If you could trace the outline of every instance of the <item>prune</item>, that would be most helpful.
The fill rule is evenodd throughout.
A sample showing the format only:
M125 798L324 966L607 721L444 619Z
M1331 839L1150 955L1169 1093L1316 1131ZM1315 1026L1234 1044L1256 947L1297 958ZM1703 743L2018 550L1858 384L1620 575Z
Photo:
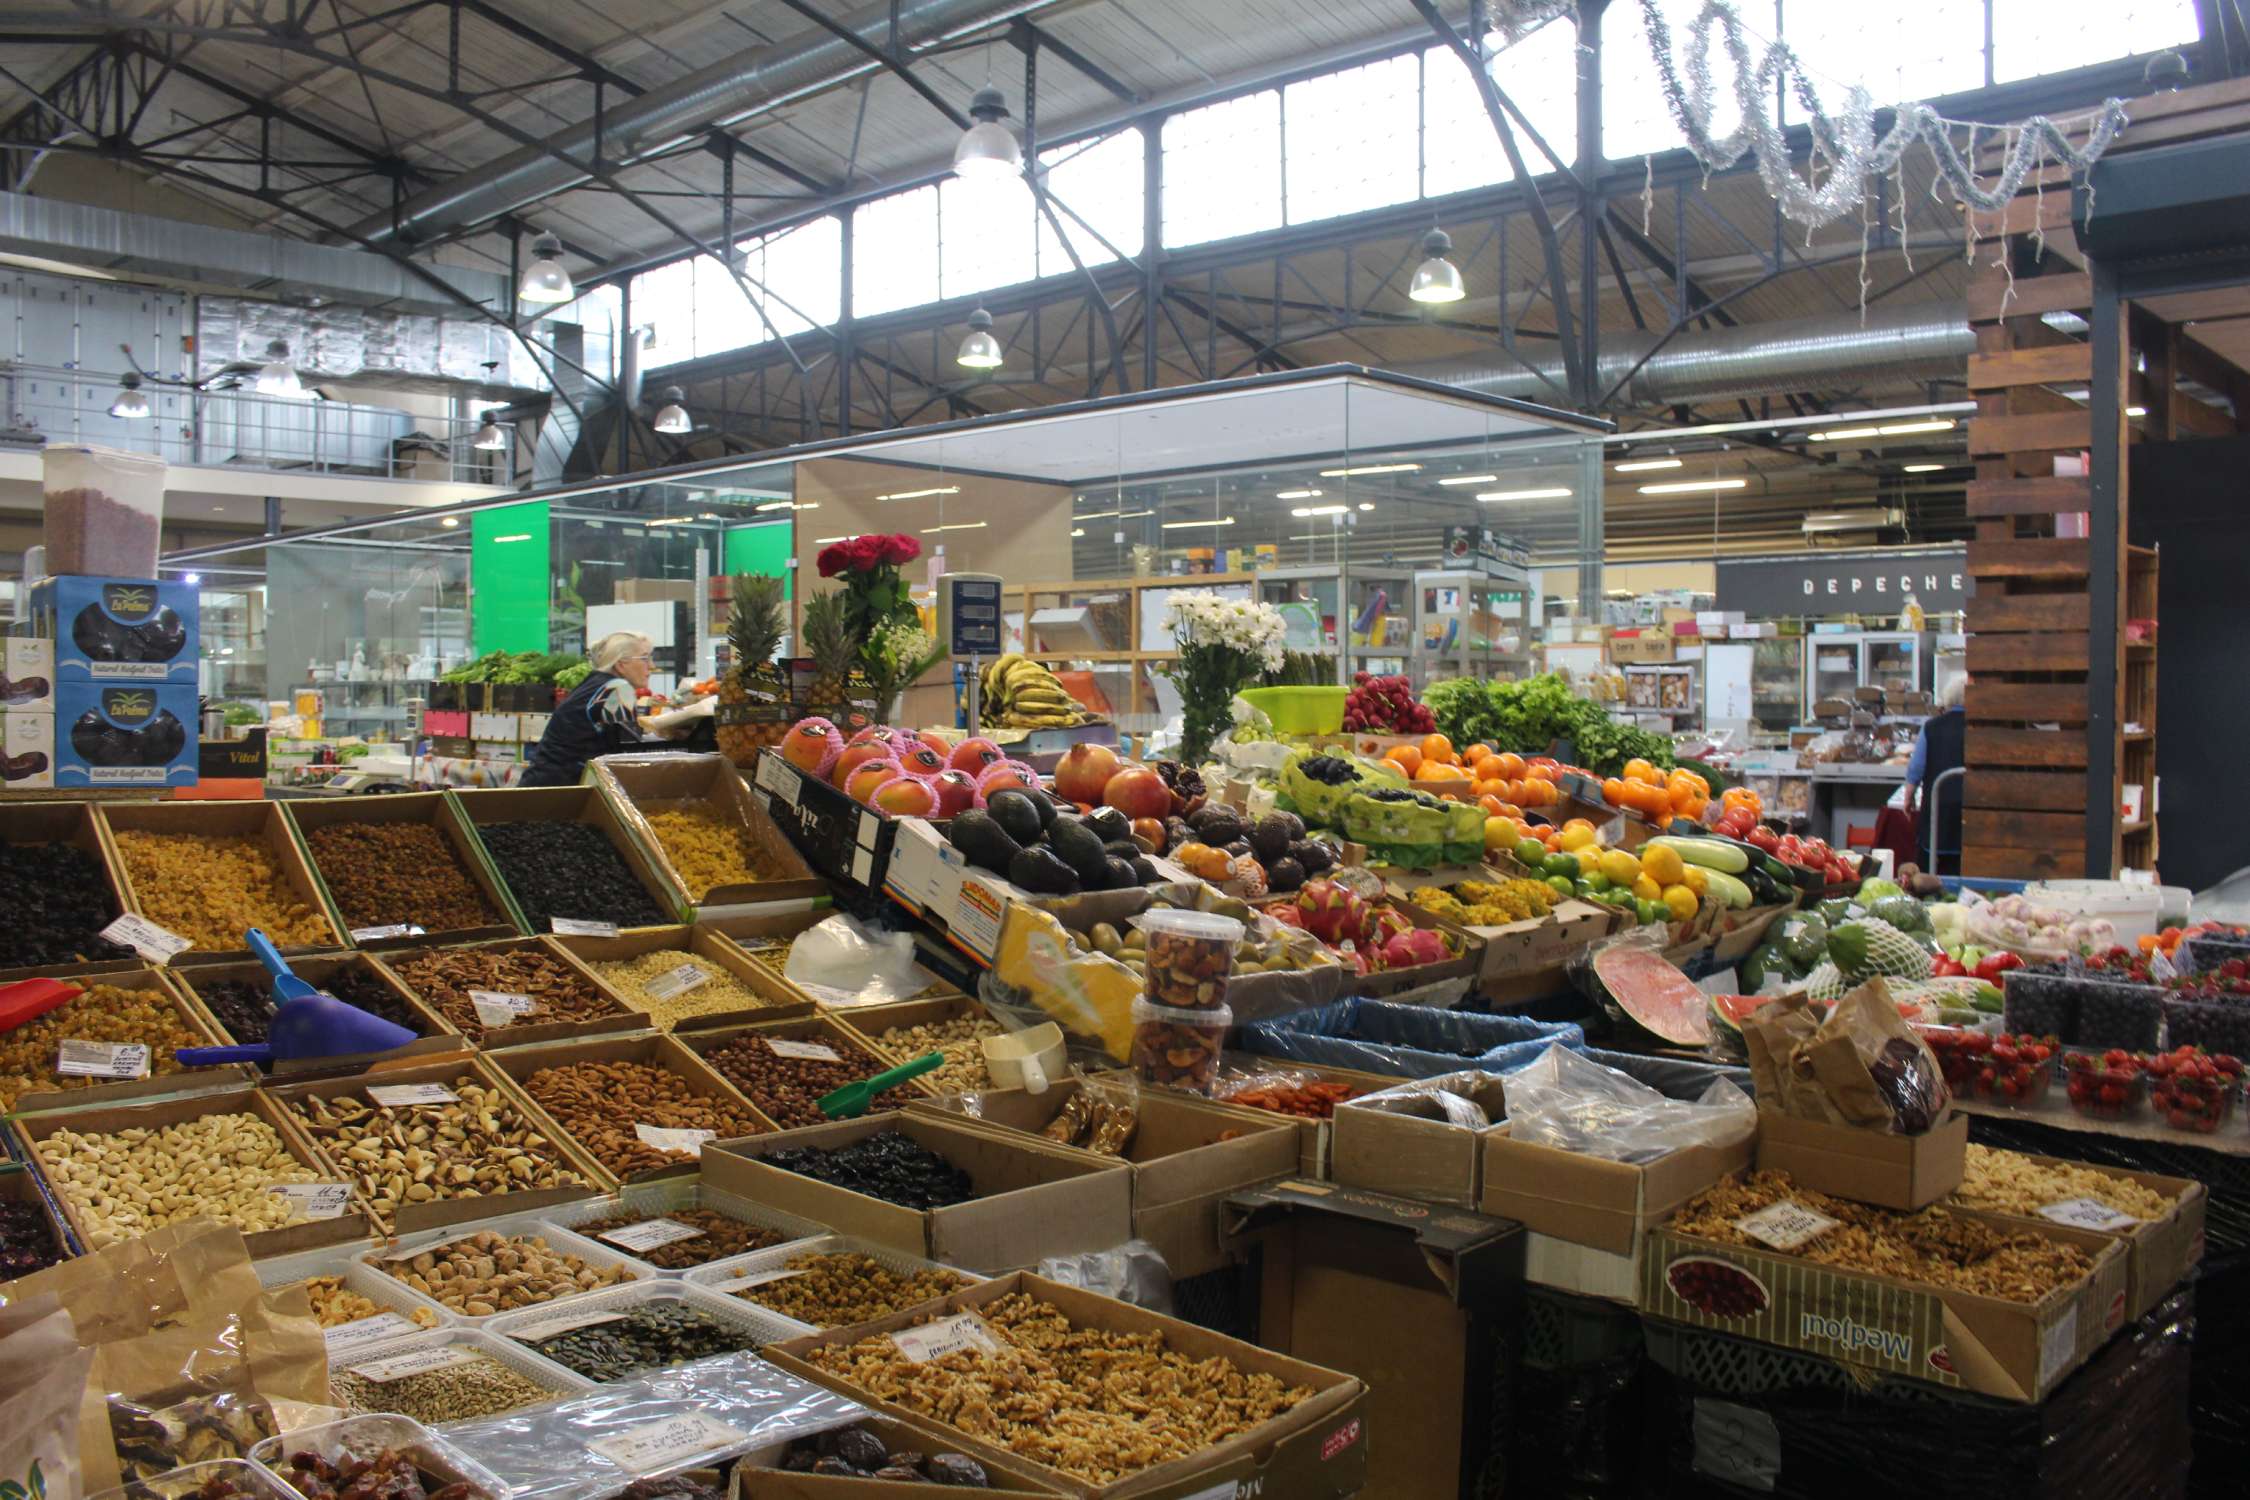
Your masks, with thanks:
M975 1194L970 1178L939 1155L897 1130L886 1130L833 1151L809 1147L780 1150L761 1157L766 1164L911 1209L932 1209L969 1201Z
M834 1454L859 1469L870 1470L882 1467L887 1463L889 1455L885 1444L871 1432L863 1428L851 1428L838 1435Z
M8 915L0 924L0 969L128 959L134 957L132 950L98 937L101 930L117 917L120 907L98 863L72 844L0 843L0 911Z
M657 925L672 921L672 914L661 910L602 831L590 823L559 821L522 821L482 825L478 833L534 931L547 931L554 917L612 921L623 927Z
M55 1264L59 1256L52 1229L40 1206L34 1203L0 1202L0 1282L11 1280Z
M963 1454L939 1454L930 1458L924 1466L929 1478L937 1484L958 1487L991 1488L989 1476L979 1463Z
M269 987L262 983L243 980L198 982L194 988L209 1011L237 1044L252 1045L265 1042L273 1008Z
M902 1449L891 1453L878 1435L863 1427L853 1427L794 1442L775 1466L785 1472L858 1477L901 1483L929 1483L942 1486L988 1489L992 1486L988 1474L977 1461L955 1453L925 1456L922 1452ZM745 1494L757 1492L753 1482L741 1486Z

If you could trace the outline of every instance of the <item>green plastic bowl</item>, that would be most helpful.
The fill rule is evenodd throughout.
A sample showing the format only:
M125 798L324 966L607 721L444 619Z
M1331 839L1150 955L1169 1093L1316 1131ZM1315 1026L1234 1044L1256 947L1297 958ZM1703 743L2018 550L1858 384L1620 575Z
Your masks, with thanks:
M1245 689L1239 696L1267 717L1277 733L1297 735L1337 734L1341 732L1349 689L1339 686L1290 686Z

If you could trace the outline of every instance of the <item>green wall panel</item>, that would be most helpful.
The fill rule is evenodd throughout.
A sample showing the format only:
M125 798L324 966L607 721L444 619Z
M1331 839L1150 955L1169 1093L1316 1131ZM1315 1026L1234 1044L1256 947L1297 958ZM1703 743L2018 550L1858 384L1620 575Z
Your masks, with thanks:
M793 598L794 571L787 565L793 554L793 525L790 521L730 528L724 533L723 567L728 575L755 573L777 575L784 581L784 598Z
M472 512L472 618L474 649L480 655L496 651L544 653L549 649L551 606L549 503L536 501Z

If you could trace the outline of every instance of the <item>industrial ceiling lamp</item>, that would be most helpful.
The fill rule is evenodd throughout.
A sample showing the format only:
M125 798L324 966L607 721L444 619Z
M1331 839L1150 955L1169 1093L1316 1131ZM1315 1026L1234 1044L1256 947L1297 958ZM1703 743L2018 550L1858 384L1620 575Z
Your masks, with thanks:
M656 432L672 435L683 435L692 431L692 421L684 406L684 391L680 386L666 387L662 398L665 404L655 414L652 425Z
M483 451L502 451L508 447L507 433L489 414L472 439L472 449Z
M970 332L964 339L957 354L957 363L966 368L981 370L997 369L1003 362L1003 351L992 331L993 319L987 310L980 306L972 312L968 321Z
M524 270L519 282L518 295L521 302L543 304L561 304L573 300L575 292L571 277L559 260L563 245L553 233L542 233L533 240L533 260Z
M957 145L953 160L953 172L964 179L1001 180L1020 175L1023 165L1022 147L1013 129L1003 123L1009 115L1002 93L989 85L974 94L969 112L976 122L964 132Z
M306 399L308 394L290 360L290 350L285 340L276 339L269 342L266 349L267 362L259 368L254 378L254 389L258 394L284 399Z
M151 404L141 389L141 376L128 372L119 379L120 393L107 410L112 417L130 420L141 420L151 417Z
M1452 247L1451 239L1442 229L1433 227L1421 244L1425 258L1413 273L1408 292L1409 298L1419 303L1434 304L1457 302L1465 297L1465 289L1460 270L1449 258Z

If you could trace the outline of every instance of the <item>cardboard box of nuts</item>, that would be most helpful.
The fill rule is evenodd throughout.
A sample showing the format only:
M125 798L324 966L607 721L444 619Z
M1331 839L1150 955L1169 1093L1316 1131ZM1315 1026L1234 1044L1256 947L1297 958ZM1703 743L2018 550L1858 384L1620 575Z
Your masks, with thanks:
M292 832L306 854L333 923L354 946L386 949L442 943L456 943L521 934L499 881L457 805L443 792L319 800L297 799L280 803ZM451 858L449 875L475 891L486 910L452 910L447 916L465 919L461 926L432 927L426 921L421 932L391 931L399 923L395 913L360 913L378 926L356 925L351 909L352 888L336 889L346 873L322 867L318 832L345 824L395 824L420 824L432 829Z
M357 1076L269 1086L265 1091L313 1146L323 1164L366 1196L370 1217L381 1232L403 1234L599 1196L616 1188L615 1179L568 1139L550 1138L544 1148L528 1149L517 1143L527 1134L547 1135L548 1121L515 1084L472 1054L384 1067ZM379 1145L382 1120L437 1126L436 1149L410 1165L399 1147ZM475 1197L449 1196L448 1177L521 1158L527 1166L502 1168L526 1186L496 1193L485 1182ZM455 1087L463 1082L492 1092L503 1109L496 1112L492 1133L467 1116ZM377 1185L404 1193L410 1182L430 1185L432 1194L387 1207L372 1195ZM323 1122L318 1115L356 1110L373 1110L372 1129ZM418 1085L427 1097L418 1102L412 1093L389 1095L400 1102L384 1103L368 1090L414 1089ZM467 1127L457 1147L446 1145L450 1127Z
M809 1088L818 1087L820 1094L886 1070L890 1064L847 1026L827 1017L817 1015L736 1027L706 1027L677 1030L674 1035L786 1130L819 1122ZM774 1078L744 1076L728 1053L743 1038L761 1038L774 1045L787 1061L812 1064L807 1070L776 1068ZM896 1097L884 1103L894 1090L886 1090L870 1108L885 1111L900 1107L896 1099L930 1098L933 1092L919 1077L894 1086Z
M385 976L453 1025L472 1044L486 1050L644 1029L647 1019L552 937L540 936L387 951L370 957ZM534 955L566 973L570 1005L543 1004L539 993L496 986L531 981L511 980L488 966L508 955Z
M159 1073L157 1044L144 1039L150 1050L138 1075L122 1071L133 1060L114 1057L119 1070L114 1076L84 1071L70 1076L95 1080L65 1087L58 1069L65 1064L59 1045L54 1056L44 1058L44 1074L12 1102L14 1113L33 1114L123 1102L149 1097L239 1087L256 1081L255 1069L238 1063ZM83 986L103 986L145 995L158 1014L170 1017L193 1046L222 1045L224 1037L178 987L177 978L153 969L141 968L119 973L61 976ZM102 1069L114 1060L107 1048L128 1043L119 1033L116 1013L99 1010L100 1002L82 996L26 1024L37 1032L0 1033L0 1053L12 1042L24 1043L32 1036L62 1042L88 1039L72 1037L72 1012L92 1004L108 1023L101 1028L109 1037L67 1063L75 1068Z
M513 788L448 792L472 829L519 821L560 821L586 824L598 830L659 908L682 920L692 915L690 907L658 869L646 849L631 836L612 804L595 786L581 785L569 787ZM500 862L487 848L485 855L509 896L511 917L527 930L538 930L506 885Z
M725 975L757 1000L756 1004L682 1015L672 1024L682 1030L796 1018L814 1013L814 1001L787 984L778 973L754 959L721 933L719 923L641 929L614 937L560 936L552 940L600 976L608 965L667 950L687 954L681 964L693 964L701 971ZM626 1005L635 1008L647 1024L662 1025L626 983L611 983L610 987ZM791 931L799 931L828 915L825 911L792 914L804 920ZM678 982L700 986L708 981L684 974ZM789 921L793 919L737 918L737 922ZM692 988L679 991L681 999L696 993Z
M1268 1375L1282 1387L1308 1386L1312 1394L1286 1411L1183 1457L1129 1472L1122 1478L1104 1484L1061 1472L944 1423L934 1429L972 1455L1023 1465L1061 1492L1091 1500L1176 1500L1219 1495L1285 1497L1289 1500L1326 1500L1360 1493L1366 1484L1369 1443L1365 1422L1366 1386L1356 1377L1265 1350L1182 1321L1021 1271L980 1284L910 1312L769 1346L761 1354L771 1363L864 1402L886 1416L929 1421L904 1406L889 1402L809 1361L821 1346L853 1344L879 1334L894 1334L939 1316L973 1314L1007 1296L1026 1295L1062 1313L1073 1327L1111 1335L1160 1335L1166 1348L1199 1363L1220 1356L1248 1375Z
M367 955L347 953L294 957L290 967L300 978L351 1002L353 997L330 988L349 982L379 988L388 994L411 1028L420 1033L416 1040L387 1052L314 1058L275 1060L270 1077L279 1082L361 1073L381 1063L466 1052L471 1044L440 1016L426 1007ZM224 1041L243 1042L207 995L208 987L234 982L268 990L272 979L255 959L242 962L169 969L168 978Z
M2104 1165L2022 1153L1973 1148L1972 1160L2010 1159L1998 1165L2004 1181L1984 1188L1974 1170L1947 1205L1964 1205L1994 1220L2023 1222L2039 1228L2061 1222L2116 1237L2126 1248L2129 1270L2129 1316L2139 1318L2167 1296L2203 1259L2208 1191L2202 1182ZM2162 1214L2139 1219L2122 1213L2084 1190L2049 1189L2030 1196L2052 1198L2034 1212L1992 1209L1991 1202L2013 1196L2005 1175L2011 1164L2019 1164L2036 1178L2058 1172L2112 1179L2123 1190L2151 1193L2169 1201Z
M632 1183L692 1174L699 1169L701 1146L660 1134L652 1138L639 1132L642 1123L624 1102L575 1112L548 1104L531 1083L541 1071L579 1064L629 1064L658 1070L678 1080L687 1093L729 1116L755 1122L753 1134L778 1132L778 1127L727 1081L675 1038L657 1033L509 1048L486 1056L490 1066L517 1082L558 1136L567 1138L623 1182ZM629 1164L650 1150L661 1151L669 1160L663 1165L633 1170ZM657 1132L677 1128L664 1119L644 1122ZM733 1133L721 1131L716 1139L734 1139Z
M12 845L66 844L90 860L100 875L109 910L89 915L102 918L95 928L123 909L120 881L112 850L103 837L91 803L79 800L10 803L0 823L0 840ZM54 975L94 976L132 971L143 966L140 958L130 957L89 962L73 958L59 963L10 965L0 956L0 984L23 978ZM0 955L9 951L5 944L0 944Z
M82 1248L99 1244L94 1203L73 1193L59 1136L63 1132L109 1135L131 1130L151 1131L221 1116L248 1116L269 1126L292 1162L321 1183L340 1185L352 1180L327 1161L276 1102L259 1089L241 1087L129 1105L113 1105L19 1117L11 1123ZM332 1193L311 1211L333 1215L270 1228L245 1230L245 1242L253 1259L366 1239L373 1228L358 1190ZM239 1172L243 1164L217 1152L175 1158L180 1171L192 1171L230 1166ZM114 1183L102 1189L114 1194Z
M826 896L829 890L769 815L763 801L724 755L658 755L600 757L590 765L590 779L612 802L624 824L642 844L682 904L699 917L739 913L742 909ZM641 813L671 804L707 804L745 829L759 859L775 873L774 878L691 891Z
M313 913L323 934L317 942L283 945L283 954L294 955L339 947L343 944L303 850L291 835L280 802L168 801L140 803L115 802L96 805L96 813L113 848L119 851L116 864L127 910L161 923L146 904L151 892L136 889L130 864L123 858L119 836L126 833L166 836L247 837L261 844L290 891ZM239 962L253 959L248 949L239 945L226 948L189 947L171 961L176 966Z
M1005 1030L981 1001L963 994L926 999L915 999L836 1012L833 1017L894 1066L925 1054L930 1049L916 1044L908 1034L916 1031L935 1036L958 1035L969 1039L939 1044L949 1060L937 1070L921 1079L939 1097L958 1092L978 1092L994 1086L983 1057L982 1037L1001 1035Z
M871 1434L888 1453L935 1455L960 1451L949 1429L935 1423L910 1421L901 1416L878 1416L871 1413L844 1429L811 1437L779 1440L751 1450L736 1460L726 1500L910 1500L933 1487L928 1479L891 1480L789 1471L782 1466L793 1451L810 1450L826 1454L846 1430ZM982 1488L1006 1494L1057 1496L1064 1494L1036 1478L1031 1470L986 1454L975 1458L989 1482ZM870 1450L845 1448L843 1454Z

